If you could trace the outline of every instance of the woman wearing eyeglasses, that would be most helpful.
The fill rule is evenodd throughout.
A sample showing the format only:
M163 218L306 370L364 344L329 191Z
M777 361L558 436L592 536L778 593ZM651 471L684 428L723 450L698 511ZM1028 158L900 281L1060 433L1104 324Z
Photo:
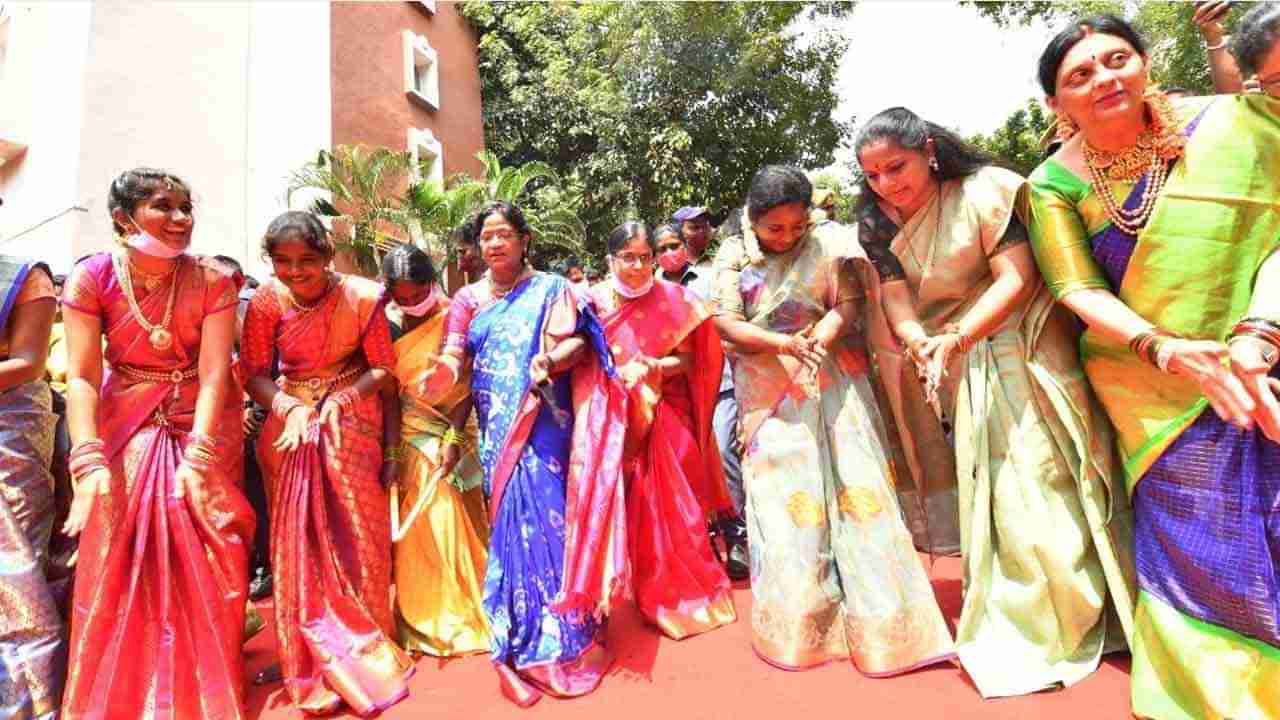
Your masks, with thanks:
M533 235L521 210L508 202L487 205L473 220L487 272L481 280L460 290L449 305L442 350L434 372L422 381L422 395L439 396L470 371L470 386L480 433L479 455L489 509L490 539L482 602L492 636L491 655L504 695L520 706L532 705L544 692L565 698L594 691L612 660L600 641L609 602L625 583L626 547L621 461L626 401L595 314L578 300L565 278L533 270L526 255ZM453 470L447 457L440 474Z
M706 521L733 510L712 425L724 358L710 313L699 299L681 285L654 278L655 245L643 223L631 221L614 228L607 240L612 272L608 281L592 288L591 296L630 399L623 464L626 478L628 543L637 605L646 619L671 638L681 639L720 627L737 619L729 581L707 540Z
M832 222L815 229L809 221L812 187L802 170L770 165L757 173L750 186L742 233L724 240L715 260L716 326L739 355L734 370L744 444L743 467L751 564L753 648L766 662L788 669L808 668L830 661L851 659L859 670L871 676L892 675L951 658L953 643L896 502L881 418L876 408L858 319L864 308L865 289L874 285L874 273L849 229Z

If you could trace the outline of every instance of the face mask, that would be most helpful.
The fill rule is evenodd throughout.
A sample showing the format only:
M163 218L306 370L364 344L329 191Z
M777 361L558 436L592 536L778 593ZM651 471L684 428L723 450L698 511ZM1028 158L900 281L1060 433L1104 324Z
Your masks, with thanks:
M416 305L410 306L397 305L404 314L414 317L423 317L429 314L437 305L443 297L439 284L435 283L425 299Z
M127 246L149 256L167 259L173 259L183 254L185 249L176 249L162 242L139 228L137 232L126 237L125 242Z
M612 274L610 278L611 285L616 292L623 297L630 299L638 298L643 296L651 290L654 284L654 279L652 275L649 275L644 285L634 289L627 286L620 280L616 274Z
M681 271L688 263L687 249L681 245L677 250L663 253L658 257L658 262L663 271L669 274L674 274Z

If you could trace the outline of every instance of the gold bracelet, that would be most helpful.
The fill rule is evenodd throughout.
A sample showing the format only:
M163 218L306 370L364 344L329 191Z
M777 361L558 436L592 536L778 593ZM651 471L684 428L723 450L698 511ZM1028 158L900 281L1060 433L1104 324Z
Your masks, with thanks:
M403 446L396 445L385 447L383 453L383 462L385 463L389 462L398 463L402 462L404 455L404 450Z
M461 445L462 441L462 436L454 427L450 426L443 434L441 437L441 444L446 446L451 445Z

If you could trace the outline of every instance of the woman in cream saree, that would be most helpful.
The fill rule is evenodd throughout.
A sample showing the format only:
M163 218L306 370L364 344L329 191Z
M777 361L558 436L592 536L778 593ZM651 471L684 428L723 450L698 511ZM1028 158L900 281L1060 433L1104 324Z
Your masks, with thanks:
M790 670L849 658L862 673L874 676L892 675L951 658L952 641L897 505L881 421L868 377L868 362L856 321L871 270L848 230L832 222L812 230L807 219L812 187L799 169L771 165L758 172L752 184L741 235L726 240L715 257L717 326L739 354L734 376L741 410L753 596L752 625L754 650L767 662Z

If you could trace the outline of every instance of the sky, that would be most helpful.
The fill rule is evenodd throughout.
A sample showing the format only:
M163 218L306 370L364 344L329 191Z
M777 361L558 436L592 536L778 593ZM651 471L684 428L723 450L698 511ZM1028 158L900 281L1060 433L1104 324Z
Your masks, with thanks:
M1053 31L1044 27L1001 29L971 8L938 0L863 0L839 28L850 40L850 47L842 61L837 80L840 102L836 114L839 119L855 118L856 127L884 109L901 104L927 119L965 134L993 131L1028 98L1043 96L1035 79L1035 63ZM836 170L848 165L852 158L837 156Z

